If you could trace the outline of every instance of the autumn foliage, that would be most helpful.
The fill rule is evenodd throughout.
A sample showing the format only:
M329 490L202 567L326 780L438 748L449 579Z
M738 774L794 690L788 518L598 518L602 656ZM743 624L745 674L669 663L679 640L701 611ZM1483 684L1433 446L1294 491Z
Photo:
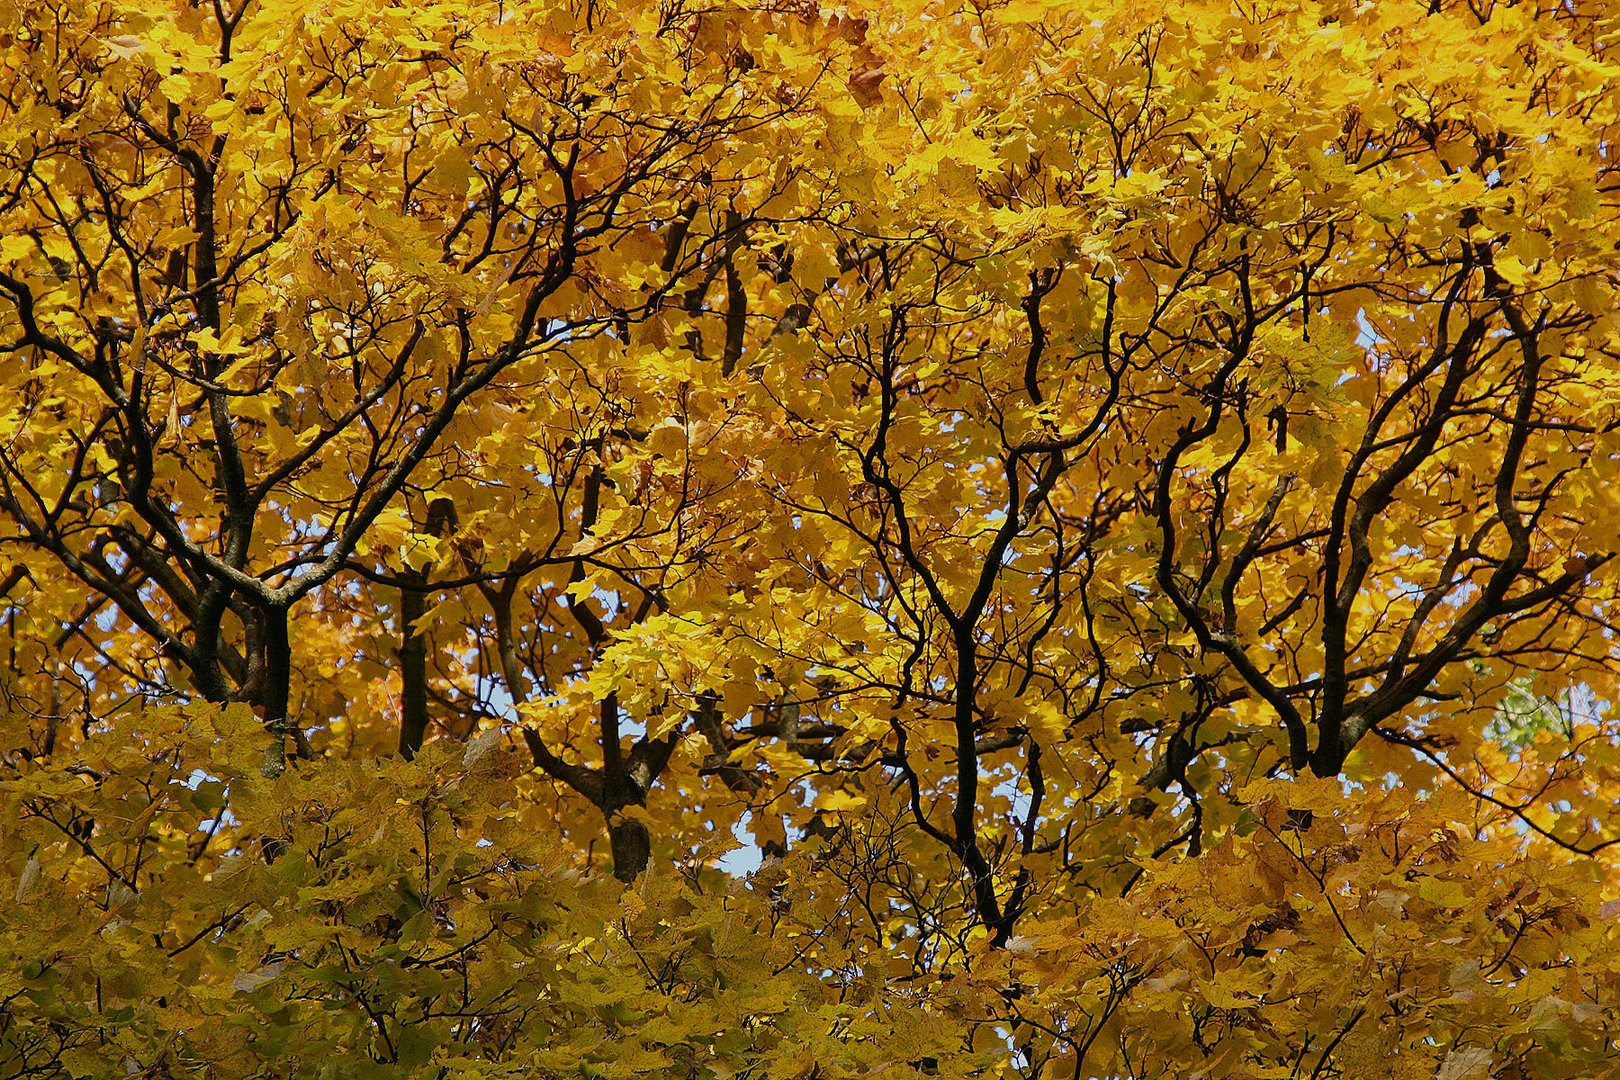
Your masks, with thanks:
M1620 10L1599 2L1131 3L1091 0L856 3L600 0L0 0L0 867L0 1077L1403 1077L1465 1080L1620 1076L1620 607Z

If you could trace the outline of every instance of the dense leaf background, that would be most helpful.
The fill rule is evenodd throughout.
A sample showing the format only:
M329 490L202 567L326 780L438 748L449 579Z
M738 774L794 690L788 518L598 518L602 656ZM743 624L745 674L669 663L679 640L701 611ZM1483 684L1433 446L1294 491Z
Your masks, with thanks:
M1616 1074L1620 984L1615 615L1620 566L1618 15L1608 3L896 3L265 0L140 4L0 0L0 854L12 900L0 913L0 1076L843 1076L1564 1078Z

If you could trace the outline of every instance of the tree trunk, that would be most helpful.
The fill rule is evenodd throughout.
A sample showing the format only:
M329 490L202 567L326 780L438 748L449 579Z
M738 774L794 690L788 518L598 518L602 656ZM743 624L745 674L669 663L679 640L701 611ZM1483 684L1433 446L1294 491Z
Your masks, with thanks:
M650 832L642 821L622 817L609 822L610 847L614 876L623 883L630 884L647 869L650 859Z
M425 592L413 584L423 581L423 575L411 572L401 576L413 582L400 588L401 638L399 657L402 683L401 698L401 721L399 735L399 753L408 760L413 759L422 744L429 721L427 687L427 663L426 640L415 632L414 624L425 612Z
M291 656L287 607L261 607L264 621L263 641L265 678L262 698L263 720L272 740L266 768L268 774L277 775L285 769L288 736L293 733L288 711L290 688Z

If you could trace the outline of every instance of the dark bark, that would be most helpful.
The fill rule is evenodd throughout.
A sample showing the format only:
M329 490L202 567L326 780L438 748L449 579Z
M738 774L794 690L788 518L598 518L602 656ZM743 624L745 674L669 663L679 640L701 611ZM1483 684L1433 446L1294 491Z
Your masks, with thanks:
M399 753L408 760L413 759L422 744L429 721L427 675L427 640L414 629L414 624L425 613L425 575L413 571L400 576L412 582L401 586L400 594L401 642L399 653L402 686L401 693L401 722L399 734Z
M263 663L264 681L261 700L263 721L273 740L270 759L272 769L278 770L285 765L287 737L296 735L289 713L291 662L288 608L268 605L261 609L263 620Z
M627 884L632 883L647 867L650 861L650 834L646 825L638 820L621 817L609 824L610 846L614 876L620 881Z

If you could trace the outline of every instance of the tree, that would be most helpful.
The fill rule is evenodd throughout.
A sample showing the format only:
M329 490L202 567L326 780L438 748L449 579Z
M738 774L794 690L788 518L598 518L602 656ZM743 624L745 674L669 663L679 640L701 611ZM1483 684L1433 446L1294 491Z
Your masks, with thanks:
M468 1074L1300 1076L1500 1076L1600 1075L1616 1053L1615 611L1620 424L1613 15L1605 6L921 4L831 10L798 3L263 5L11 6L4 31L0 240L0 554L9 643L5 863L18 881L0 1043L16 1075L209 1068L220 1074Z

